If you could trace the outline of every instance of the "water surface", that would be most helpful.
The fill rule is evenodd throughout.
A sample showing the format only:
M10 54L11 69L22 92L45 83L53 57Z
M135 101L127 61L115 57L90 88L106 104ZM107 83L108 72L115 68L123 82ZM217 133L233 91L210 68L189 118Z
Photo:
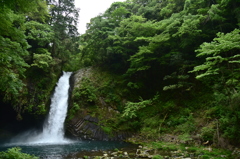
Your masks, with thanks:
M15 145L13 144L0 144L0 151L4 151L8 149L9 148L16 147L20 147L22 150L22 152L34 155L39 157L42 159L61 159L74 158L74 156L81 156L81 153L86 154L95 153L99 151L105 151L117 149L128 148L130 148L137 147L133 145L128 143L117 141L76 141L78 142L74 142L63 144L26 144L22 143L22 144L19 143Z

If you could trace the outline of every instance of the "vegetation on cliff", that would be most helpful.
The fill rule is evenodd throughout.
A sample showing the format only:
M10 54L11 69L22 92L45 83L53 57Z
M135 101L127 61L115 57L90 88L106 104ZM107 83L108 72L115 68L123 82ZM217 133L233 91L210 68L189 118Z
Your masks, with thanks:
M80 36L80 51L79 55L82 59L82 65L98 67L121 79L121 84L118 84L120 93L114 92L113 97L117 98L119 93L126 101L124 106L116 109L121 113L122 117L134 125L128 128L135 128L146 138L153 138L158 139L163 133L171 133L176 134L185 141L190 141L197 137L202 142L207 141L217 146L225 147L228 143L235 144L239 143L240 120L239 101L240 97L239 92L239 46L240 42L239 25L240 20L239 13L239 2L232 0L223 0L209 1L199 0L195 1L187 0L170 0L166 1L148 0L128 0L125 2L117 2L112 4L110 8L103 13L92 19L88 26L86 33Z
M21 113L26 110L37 115L46 112L46 105L61 70L76 71L81 68L92 66L94 73L82 79L81 86L73 89L72 96L72 104L69 112L68 121L78 116L78 112L84 108L93 116L98 116L101 120L100 124L106 133L110 134L116 130L132 131L137 132L145 139L160 139L165 134L177 135L176 142L189 142L196 140L202 143L207 141L212 144L226 148L230 144L235 145L240 142L240 104L239 84L240 76L239 72L240 28L240 2L233 0L214 0L210 1L200 0L128 0L124 2L115 2L103 13L91 19L85 34L79 36L76 27L78 11L74 6L74 0L35 0L30 2L23 0L18 0L14 3L6 0L2 0L0 8L0 19L2 23L0 27L0 95L6 101L11 101L13 108L19 113L18 118L21 119ZM113 116L106 117L101 110L105 105L118 113Z
M74 1L70 0L65 1L45 0L34 0L30 2L26 0L20 0L14 1L2 0L0 7L0 19L1 23L0 28L0 40L1 38L0 49L0 99L11 104L14 109L18 114L16 119L21 120L22 118L22 114L27 111L38 116L47 112L47 108L50 96L62 69L69 67L69 60L74 54L78 52L77 40L79 35L76 28L78 16L78 10L74 6Z

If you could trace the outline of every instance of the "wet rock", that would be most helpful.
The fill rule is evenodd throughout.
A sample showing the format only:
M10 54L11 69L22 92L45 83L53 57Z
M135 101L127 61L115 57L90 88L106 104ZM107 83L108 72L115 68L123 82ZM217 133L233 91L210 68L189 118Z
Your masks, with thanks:
M126 152L124 152L123 155L123 157L129 157L128 153Z
M116 157L118 154L118 152L112 152L111 155Z
M147 158L151 155L148 153L148 150L137 149L136 154L137 157L146 158Z
M108 154L103 154L104 157L108 157Z

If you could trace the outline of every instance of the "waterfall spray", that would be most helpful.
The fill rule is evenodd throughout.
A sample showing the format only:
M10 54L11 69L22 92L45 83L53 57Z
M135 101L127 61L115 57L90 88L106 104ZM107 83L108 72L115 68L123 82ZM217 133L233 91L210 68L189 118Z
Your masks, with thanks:
M49 114L44 124L42 133L38 133L31 131L29 131L17 137L12 140L12 144L21 144L19 145L26 144L60 144L69 143L70 141L64 138L64 123L67 113L68 102L69 90L70 86L69 79L72 73L70 72L63 72L63 74L60 78L55 89L55 91L52 98L51 97L51 102Z

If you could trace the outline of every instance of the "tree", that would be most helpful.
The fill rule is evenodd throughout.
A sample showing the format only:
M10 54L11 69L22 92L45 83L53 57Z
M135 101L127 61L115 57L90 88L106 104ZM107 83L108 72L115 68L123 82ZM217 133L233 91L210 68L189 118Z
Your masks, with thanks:
M226 34L220 32L218 33L216 39L215 37L211 43L204 42L200 47L201 48L195 51L198 52L197 57L206 57L205 62L201 65L194 67L195 68L191 71L191 73L196 72L199 74L195 77L198 79L201 79L211 77L209 78L213 77L216 79L215 80L211 82L221 82L222 86L228 86L224 88L232 88L228 91L234 92L238 90L236 90L239 86L237 81L238 81L240 77L238 71L239 71L240 57L239 51L240 49L240 29L236 29L231 32ZM216 80L219 79L220 81ZM216 75L217 78L215 78Z
M217 37L213 39L213 41L208 43L206 42L201 45L199 49L196 50L197 54L197 57L205 57L205 61L202 65L195 66L191 73L197 73L196 78L202 81L211 88L214 93L214 101L218 109L222 111L221 115L217 117L220 119L221 129L226 137L239 141L239 137L236 137L239 132L240 128L239 121L240 123L240 109L239 105L240 97L240 85L238 81L240 80L239 70L240 64L240 53L239 55L240 47L240 29L235 29L229 33L225 34L221 32L217 33ZM229 124L232 124L231 129L227 128Z
M50 11L51 18L50 21L50 25L51 25L54 32L54 38L52 44L52 48L51 52L53 57L61 60L63 64L67 62L69 60L70 54L73 54L77 52L78 46L77 44L78 36L77 26L79 13L79 9L75 8L74 0L63 0L65 1L59 0L49 0L49 5L51 6Z
M45 47L48 45L51 33L51 31L47 25L42 23L45 23L48 17L48 11L46 1L42 0L38 0L28 1L24 0L8 1L2 0L0 7L0 19L2 23L0 25L0 68L0 90L1 98L11 103L15 111L18 113L17 118L20 119L22 118L20 113L24 111L26 105L28 106L27 102L29 102L27 98L28 91L27 88L27 72L31 67L33 56L33 50L40 46Z
M0 15L0 19L3 23L1 24L0 31L0 41L1 39L0 48L0 58L1 56L0 65L1 70L0 73L0 77L1 81L0 88L2 92L4 92L5 96L4 94L5 99L11 99L18 95L24 85L22 81L22 79L24 76L24 71L30 66L25 62L24 58L29 55L27 50L30 46L28 44L26 40L26 36L24 34L24 16L20 15L14 14L14 12L8 8L1 8L0 10L1 14Z

